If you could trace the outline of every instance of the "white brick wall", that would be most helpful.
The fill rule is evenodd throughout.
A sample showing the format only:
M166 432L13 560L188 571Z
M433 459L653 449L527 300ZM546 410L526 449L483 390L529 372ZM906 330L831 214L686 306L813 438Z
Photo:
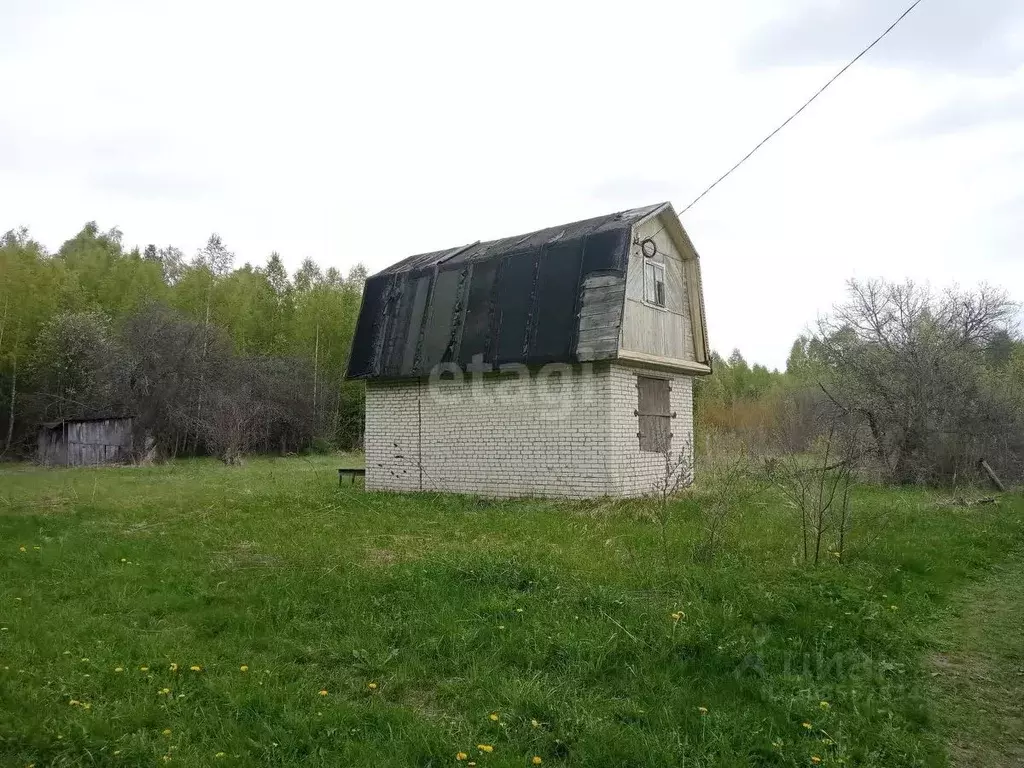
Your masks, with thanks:
M618 364L563 367L560 376L534 372L528 379L510 375L490 375L456 382L400 381L366 383L366 485L368 489L431 490L505 497L530 496L581 498L604 496L635 496L655 491L666 475L663 455L639 451L636 375L664 375ZM672 379L671 405L677 416L672 423L672 453L692 444L692 379L675 375Z

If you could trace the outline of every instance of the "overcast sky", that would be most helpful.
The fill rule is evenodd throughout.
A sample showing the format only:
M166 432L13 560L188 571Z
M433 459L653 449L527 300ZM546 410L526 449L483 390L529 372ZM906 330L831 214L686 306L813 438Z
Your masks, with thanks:
M259 264L276 249L292 268L306 257L344 269L360 261L374 271L408 255L666 200L681 209L789 114L902 11L909 0L674 0L663 2L391 2L387 3L95 0L0 0L0 230L22 225L52 250L90 220L123 230L126 245L174 244L191 254L215 230L242 260ZM782 367L795 335L840 297L849 276L928 280L935 286L994 281L1024 300L1024 9L1020 0L925 0L896 30L765 148L682 218L701 255L711 344L725 354L738 346L749 360Z

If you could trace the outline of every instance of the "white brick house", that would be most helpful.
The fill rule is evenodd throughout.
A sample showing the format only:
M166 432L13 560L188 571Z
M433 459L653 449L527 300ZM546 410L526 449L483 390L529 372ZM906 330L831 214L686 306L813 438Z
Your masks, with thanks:
M670 204L665 203L504 239L410 257L368 279L347 375L366 380L366 488L445 491L495 496L546 496L557 497L636 496L656 491L666 478L666 458L693 457L692 376L711 373L698 256Z

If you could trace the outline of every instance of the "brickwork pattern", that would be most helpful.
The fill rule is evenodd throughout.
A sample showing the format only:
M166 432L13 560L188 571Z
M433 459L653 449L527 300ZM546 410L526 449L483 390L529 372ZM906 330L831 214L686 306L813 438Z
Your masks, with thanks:
M641 495L655 491L666 473L664 456L639 451L636 375L662 375L617 364L546 369L527 376L492 375L455 381L369 381L366 390L366 487L372 490L439 491L497 497L529 496L575 498ZM670 400L674 409L672 451L692 444L692 379L674 375Z

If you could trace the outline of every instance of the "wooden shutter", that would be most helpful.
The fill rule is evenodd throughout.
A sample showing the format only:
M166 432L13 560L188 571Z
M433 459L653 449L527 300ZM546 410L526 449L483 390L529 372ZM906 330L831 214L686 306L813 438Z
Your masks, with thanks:
M670 399L671 381L653 377L637 376L638 398L639 446L641 451L663 453L671 448L671 424Z

